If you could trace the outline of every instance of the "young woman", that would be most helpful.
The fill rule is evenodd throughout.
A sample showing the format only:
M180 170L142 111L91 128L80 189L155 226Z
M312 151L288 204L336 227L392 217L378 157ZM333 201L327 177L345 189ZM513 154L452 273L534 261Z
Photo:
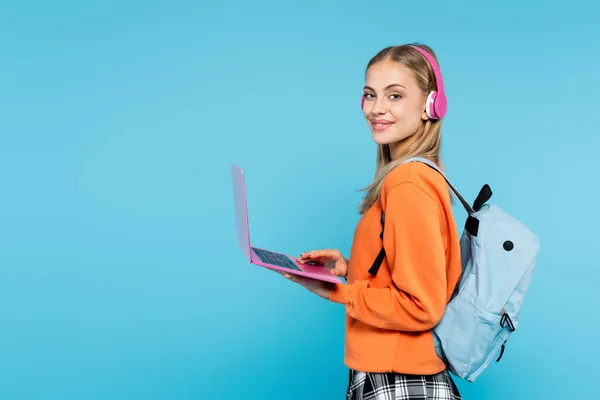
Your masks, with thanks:
M329 264L333 273L346 278L348 283L330 284L287 274L283 275L325 299L344 305L346 310L345 365L350 369L347 399L460 399L460 395L444 363L436 354L431 330L441 319L461 273L459 238L451 208L451 193L444 178L431 167L419 162L399 163L413 156L425 157L440 166L441 127L446 105L441 76L433 50L424 45L400 45L383 49L367 64L362 109L377 147L377 165L375 179L369 187L359 209L362 216L355 230L349 261L337 250L315 250L300 255L298 262L315 262ZM385 250L378 272L373 274L369 271L383 246ZM382 212L385 219L382 232Z

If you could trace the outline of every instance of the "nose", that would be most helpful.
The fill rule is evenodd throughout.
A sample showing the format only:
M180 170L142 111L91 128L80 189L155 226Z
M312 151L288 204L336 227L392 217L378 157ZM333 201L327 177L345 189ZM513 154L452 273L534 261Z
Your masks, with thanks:
M376 98L372 109L372 113L377 114L385 114L387 109L387 105L385 101L385 98Z

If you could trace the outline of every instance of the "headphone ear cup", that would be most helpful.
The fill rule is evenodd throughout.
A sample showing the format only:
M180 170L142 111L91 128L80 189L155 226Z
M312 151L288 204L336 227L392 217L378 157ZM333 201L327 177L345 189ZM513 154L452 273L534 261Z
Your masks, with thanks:
M444 94L440 94L435 91L431 91L428 96L426 106L426 111L429 118L437 120L443 118L446 112L447 108L447 100Z
M436 97L433 105L434 107L435 113L438 119L439 119L443 118L446 113L447 109L447 99L444 93L439 93L441 94L436 94Z
M432 119L437 119L436 113L435 110L435 103L437 95L438 94L434 91L433 91L428 94L428 96L426 102L426 112L428 117Z

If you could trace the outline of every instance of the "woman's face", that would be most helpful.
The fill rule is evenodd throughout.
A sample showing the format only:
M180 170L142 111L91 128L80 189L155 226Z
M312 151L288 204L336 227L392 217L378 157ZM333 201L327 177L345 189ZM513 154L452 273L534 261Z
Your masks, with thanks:
M364 93L363 112L371 131L373 139L376 143L383 145L388 144L392 149L414 134L423 120L428 118L424 108L427 96L418 86L417 82L411 70L402 64L389 60L383 60L371 66L367 72Z

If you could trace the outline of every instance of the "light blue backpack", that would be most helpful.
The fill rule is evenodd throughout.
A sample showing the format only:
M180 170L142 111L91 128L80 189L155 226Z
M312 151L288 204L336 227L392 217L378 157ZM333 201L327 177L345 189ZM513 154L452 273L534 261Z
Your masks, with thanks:
M441 174L469 214L460 241L462 264L462 275L441 321L433 330L436 352L446 363L450 372L460 378L472 382L488 367L495 357L498 362L503 354L505 346L512 332L517 329L519 312L530 283L540 245L538 237L520 222L496 206L486 204L492 194L488 185L484 185L471 207L435 164L424 158L414 157L403 162L422 162L437 170ZM369 272L375 275L385 254L383 247ZM384 224L384 217L382 213L382 228Z

